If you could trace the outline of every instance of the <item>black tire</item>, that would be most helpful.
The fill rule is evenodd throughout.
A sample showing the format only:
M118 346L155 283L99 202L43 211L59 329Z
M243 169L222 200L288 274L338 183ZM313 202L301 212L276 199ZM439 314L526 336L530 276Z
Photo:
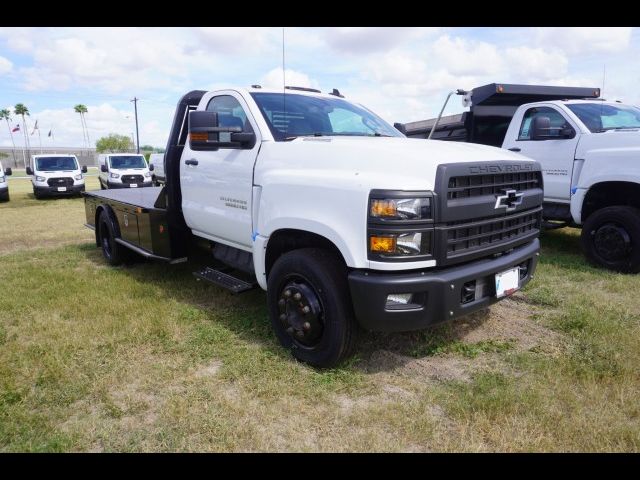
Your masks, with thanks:
M328 368L335 366L350 355L355 344L358 328L353 311L347 279L348 272L343 262L332 253L326 250L311 248L305 248L286 253L276 261L269 275L267 293L270 318L278 340L285 348L290 349L294 357L315 367Z
M100 185L100 189L103 190L107 189L106 188L103 184L102 180L99 180Z
M619 272L626 273L640 273L640 210L636 208L627 206L614 206L600 209L589 216L583 226L581 237L582 248L588 260L595 265Z
M41 199L42 197L35 189L33 190L34 196L37 199Z
M5 195L0 195L0 201L4 201L6 202L10 201L10 195L8 191L7 191Z
M116 236L115 234L116 228L111 218L105 209L100 214L98 223L100 247L104 257L110 265L115 266L122 264L130 258L130 251L115 241Z

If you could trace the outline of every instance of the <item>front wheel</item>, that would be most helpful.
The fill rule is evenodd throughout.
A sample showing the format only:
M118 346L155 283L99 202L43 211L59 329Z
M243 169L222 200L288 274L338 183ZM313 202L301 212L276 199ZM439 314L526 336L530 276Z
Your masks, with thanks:
M640 272L640 210L636 208L627 206L612 206L598 210L588 217L583 227L581 237L582 247L588 260L595 265L623 273L635 273Z
M298 359L311 365L324 368L333 367L349 356L355 343L358 326L354 317L347 279L347 270L343 262L330 252L323 249L305 248L284 254L275 263L269 275L267 292L269 312L273 328L281 344L286 348Z

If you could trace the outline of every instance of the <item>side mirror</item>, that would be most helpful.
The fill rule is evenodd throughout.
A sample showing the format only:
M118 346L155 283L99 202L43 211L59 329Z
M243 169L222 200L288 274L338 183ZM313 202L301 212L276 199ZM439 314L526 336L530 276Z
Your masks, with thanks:
M100 168L101 172L107 173L108 171L107 166L104 164L102 164Z
M12 169L10 168L6 168L5 171L5 175L7 176L11 176L12 174Z
M395 122L393 126L399 131L403 134L406 135L406 128L404 124L403 123Z
M86 164L85 166L84 164L81 168L81 172L83 173L87 173L88 171Z
M550 118L543 116L536 116L533 120L531 127L531 134L530 136L531 140L543 140L549 138L549 133L551 129L550 122Z
M255 145L256 139L256 135L251 132L243 132L241 127L220 127L218 123L218 116L216 112L200 111L193 111L189 113L189 142L191 150L205 150L214 151L220 148L241 149L250 149Z
M150 171L154 171L154 166L153 164L149 164L149 167L148 167Z
M26 168L26 174L28 175L32 175L34 174L33 169L29 166L27 167Z
M575 130L572 127L569 126L565 127L560 130L560 134L562 138L569 139L574 138L576 134Z

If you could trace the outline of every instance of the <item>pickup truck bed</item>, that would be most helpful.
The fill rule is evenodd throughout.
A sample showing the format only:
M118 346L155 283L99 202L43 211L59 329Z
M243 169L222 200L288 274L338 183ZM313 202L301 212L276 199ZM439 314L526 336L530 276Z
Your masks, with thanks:
M126 246L145 257L172 262L177 262L183 260L172 253L170 233L167 218L167 209L156 207L164 202L159 201L162 194L163 187L149 187L151 188L131 189L105 190L85 192L86 227L95 229L102 211L105 209L118 229L120 234L116 241Z

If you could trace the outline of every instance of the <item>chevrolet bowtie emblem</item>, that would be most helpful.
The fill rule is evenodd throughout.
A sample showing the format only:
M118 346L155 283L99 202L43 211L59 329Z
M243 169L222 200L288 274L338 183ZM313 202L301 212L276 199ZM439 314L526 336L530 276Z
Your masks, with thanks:
M494 209L504 208L508 211L515 210L522 202L523 193L519 192L515 190L503 190L504 194L497 196L495 205Z

